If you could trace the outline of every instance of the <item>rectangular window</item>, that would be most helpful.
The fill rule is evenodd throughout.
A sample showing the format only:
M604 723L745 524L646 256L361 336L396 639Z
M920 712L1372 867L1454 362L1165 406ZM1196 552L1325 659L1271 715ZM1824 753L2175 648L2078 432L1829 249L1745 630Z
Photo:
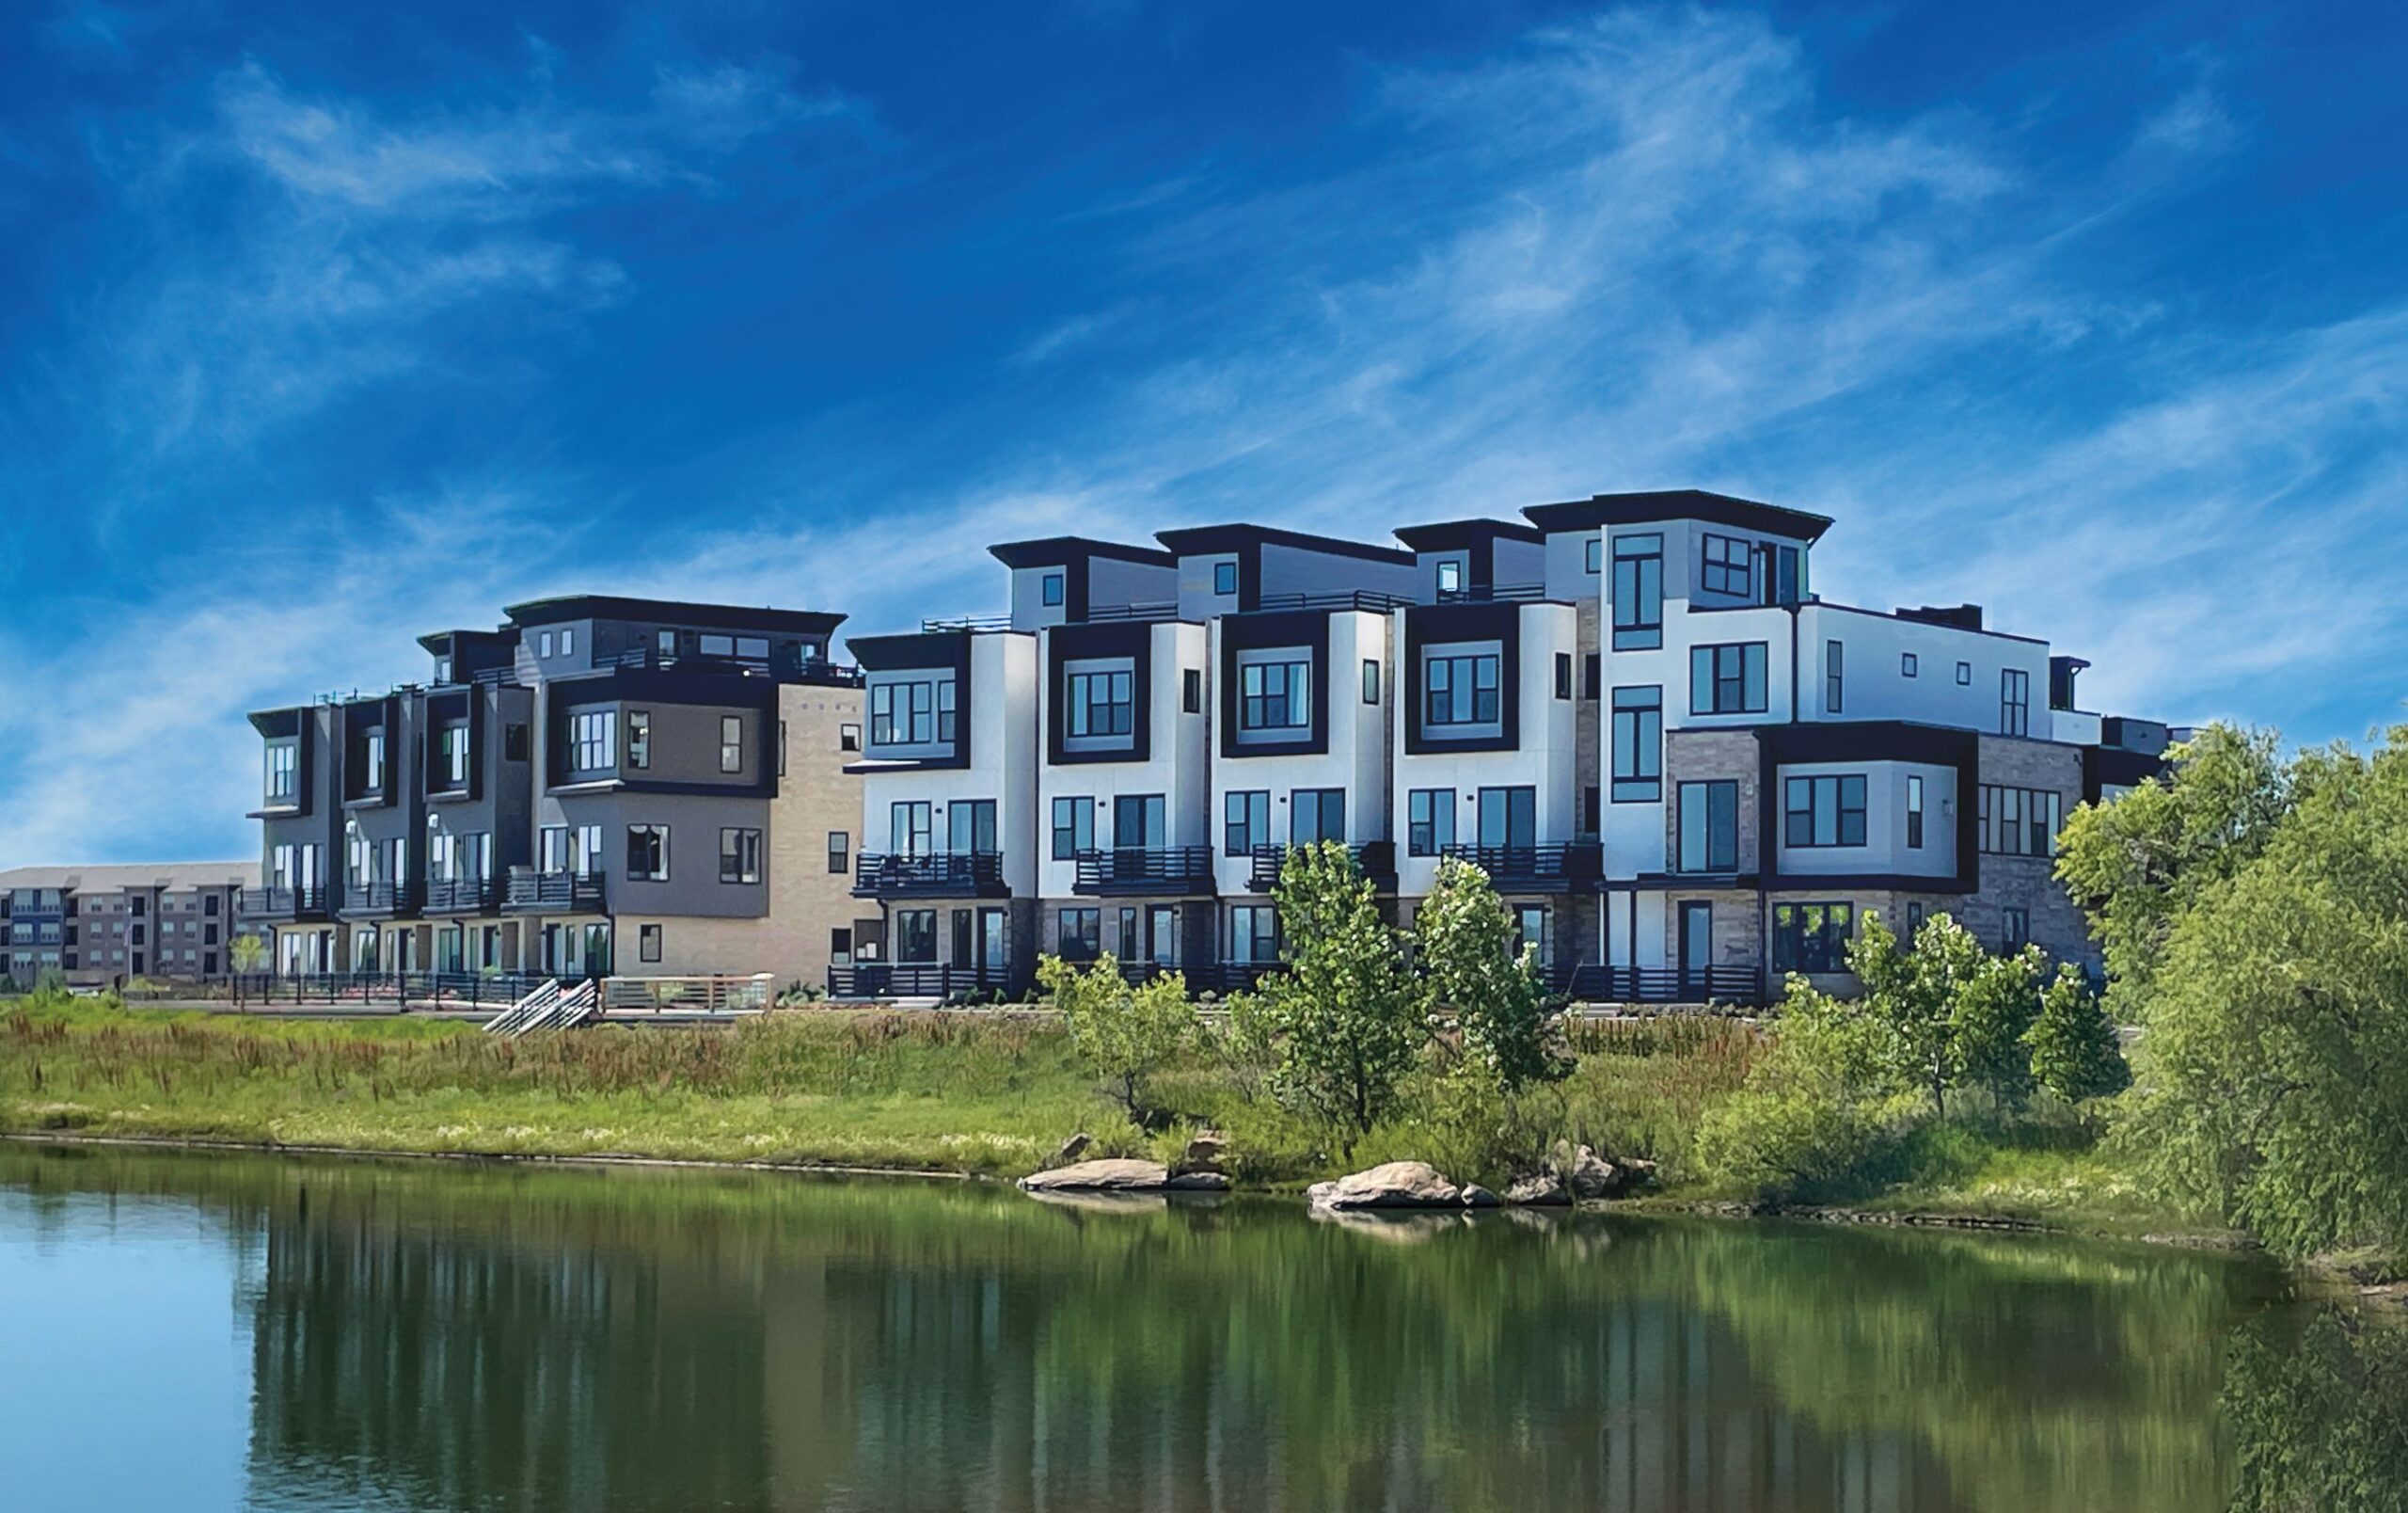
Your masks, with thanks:
M539 836L539 850L540 870L548 873L563 872L570 869L571 846L569 829L564 826L542 827Z
M580 877L592 877L599 874L603 867L604 828L599 824L588 824L577 827L571 860L572 870ZM665 829L662 836L665 856Z
M444 783L452 788L464 788L467 782L469 760L468 727L463 723L447 725L440 732L438 738L438 761Z
M1748 597L1752 597L1753 547L1745 539L1708 534L1703 538L1702 586L1705 592Z
M787 722L782 720L777 723L775 772L778 777L783 778L786 775L786 754L788 731Z
M290 802L295 798L297 790L297 745L293 742L277 742L267 745L265 755L265 799L272 803Z
M830 933L830 953L832 962L837 964L849 964L852 957L852 930L848 927L832 927Z
M1310 663L1307 661L1247 663L1240 669L1240 728L1244 731L1301 729L1308 726L1310 716Z
M575 632L573 629L564 629L560 633L560 654L563 657L574 656L575 646Z
M669 829L662 825L640 824L628 826L627 874L631 881L669 881Z
M1925 916L1925 905L1919 901L1909 901L1906 907L1906 932L1902 943L1909 948L1920 932Z
M1751 643L1696 645L1691 648L1690 688L1692 714L1739 714L1767 711L1766 643Z
M1920 849L1924 846L1925 808L1924 778L1919 775L1909 774L1907 779L1906 820L1906 844L1910 849Z
M872 745L918 745L952 742L955 739L956 687L953 678L882 682L870 689L870 741Z
M1844 707L1844 644L1836 640L1827 642L1826 654L1826 710L1830 713L1842 713Z
M1914 678L1918 677L1919 669L1919 661L1917 654L1912 652L1904 652L1901 656L1901 676L1908 678Z
M900 801L890 804L890 850L895 855L927 856L933 852L933 804L929 801Z
M1454 842L1457 792L1452 789L1414 789L1408 795L1408 855L1423 857L1438 856Z
M1044 573L1041 578L1041 600L1044 607L1052 608L1064 606L1065 598L1065 573L1058 571Z
M1270 824L1270 794L1263 790L1226 792L1224 808L1224 852L1228 856L1249 856L1255 852L1271 844Z
M1972 679L1972 667L1970 662L1960 661L1956 665L1956 681L1960 686L1970 686Z
M2002 928L2001 949L2003 953L2009 954L2019 951L2032 941L2028 909L2009 907L2002 910Z
M2029 675L2025 670L2010 668L2002 671L2000 732L2008 736L2028 736L2029 715Z
M1784 785L1784 843L1793 848L1861 847L1866 844L1866 807L1867 779L1861 773L1822 776L1798 776L1787 778Z
M614 759L616 713L613 709L573 712L570 718L570 767L573 772L593 772L610 771Z
M1602 574L1604 545L1602 537L1592 537L1584 542L1584 570L1591 575Z
M1066 907L1059 910L1057 923L1057 954L1065 961L1084 962L1095 960L1101 953L1101 910L1094 907Z
M697 645L701 656L726 659L735 656L735 641L732 635L714 633L704 633L698 636Z
M996 803L992 800L956 800L948 804L948 850L957 854L995 854L1000 851L997 836Z
M1851 902L1777 903L1773 911L1774 969L1808 973L1838 973L1847 971L1846 948L1854 933L1855 909Z
M1662 721L1660 686L1615 688L1612 694L1612 779L1610 798L1617 803L1656 801L1661 797Z
M1485 848L1530 849L1536 846L1535 787L1523 786L1507 788L1483 788L1477 792L1476 806L1479 846Z
M849 873L849 833L843 831L832 831L827 834L827 869L831 875L841 875Z
M739 773L743 766L743 723L740 716L721 716L720 724L720 770L724 773Z
M538 643L538 654L540 658L548 659L554 655L554 633L548 630L539 632Z
M638 771L649 769L650 752L650 713L646 710L629 709L627 715L626 763L628 769Z
M1980 852L1989 854L2044 857L2056 854L2056 836L2062 819L2062 795L2054 790L1984 785L1978 790L1977 833Z
M1601 832L1601 788L1595 785L1584 786L1582 797L1582 836L1588 838L1595 838Z
M761 880L762 831L754 828L721 828L721 835L720 881L724 884L758 884Z
M1203 709L1202 689L1202 675L1200 669L1183 669L1181 681L1183 712L1190 714L1200 714Z
M1092 850L1095 801L1090 797L1055 797L1052 806L1052 859L1058 861L1074 860L1080 852Z
M894 912L894 962L903 964L930 965L937 962L937 912L931 908L919 909L898 909Z
M1279 942L1276 909L1271 905L1233 904L1228 907L1228 961L1255 965L1275 964L1279 959Z
M1658 533L1617 536L1613 543L1613 577L1611 585L1613 645L1615 650L1656 649L1662 646L1662 537Z
M1499 657L1494 653L1454 656L1432 656L1424 664L1425 725L1492 725L1500 720Z
M363 791L377 792L382 790L385 781L385 734L381 729L368 732L364 744L364 779Z
M504 759L511 762L525 762L529 760L531 747L529 726L522 723L511 723L505 726Z
M1380 702L1382 682L1381 666L1375 659L1363 659L1361 665L1361 691L1363 703L1375 706Z
M657 630L656 639L658 654L663 657L675 657L677 650L677 632L673 629L662 629Z
M1600 697L1602 664L1601 655L1597 653L1589 653L1584 656L1582 675L1581 698L1592 701Z
M1113 805L1113 846L1120 850L1158 850L1167 846L1166 808L1164 795L1116 795Z
M1298 788L1291 791L1291 843L1300 845L1324 841L1345 841L1345 790L1338 788Z
M656 923L649 923L639 926L639 951L640 961L646 964L658 964L662 958L662 926Z
M1238 566L1236 563L1225 561L1213 564L1213 593L1217 596L1232 596L1239 592Z
M1735 872L1737 866L1737 828L1738 785L1735 779L1680 783L1677 793L1679 836L1676 869L1685 872Z
M1461 592L1463 564L1457 559L1443 559L1435 564L1435 584L1440 596L1453 595Z
M1069 673L1066 677L1066 710L1065 734L1071 738L1127 737L1133 733L1133 673L1125 669Z
M862 727L859 724L844 723L839 727L841 752L857 753L862 749Z

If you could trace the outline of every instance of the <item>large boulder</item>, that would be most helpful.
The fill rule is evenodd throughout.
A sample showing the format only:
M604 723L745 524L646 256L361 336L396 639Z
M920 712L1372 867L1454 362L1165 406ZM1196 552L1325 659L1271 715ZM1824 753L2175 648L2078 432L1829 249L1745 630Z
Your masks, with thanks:
M1228 1140L1220 1132L1202 1129L1190 1139L1175 1170L1183 1173L1220 1172Z
M1018 1186L1029 1192L1113 1192L1219 1191L1228 1189L1228 1178L1216 1172L1175 1173L1163 1163L1134 1158L1104 1158L1075 1163L1022 1177Z
M1602 1200L1619 1196L1626 1182L1613 1165L1603 1159L1588 1145L1582 1144L1566 1151L1559 1145L1556 1161L1557 1175L1573 1199L1578 1201Z
M1072 1135L1060 1146L1047 1163L1048 1168L1065 1167L1078 1161L1092 1143L1092 1137L1084 1131Z
M1518 1178L1510 1185L1503 1196L1507 1203L1521 1206L1567 1206L1573 1202L1562 1183L1552 1173L1542 1171Z
M1461 1208L1464 1189L1428 1164L1417 1161L1392 1162L1312 1186L1306 1194L1312 1207L1336 1210Z

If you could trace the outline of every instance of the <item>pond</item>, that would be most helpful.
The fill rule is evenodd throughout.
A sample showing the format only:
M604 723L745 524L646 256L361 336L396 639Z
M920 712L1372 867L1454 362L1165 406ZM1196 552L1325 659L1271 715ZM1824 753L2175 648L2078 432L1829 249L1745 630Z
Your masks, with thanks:
M1340 1223L1313 1219L1291 1199L1052 1204L991 1185L669 1170L301 1158L0 1146L0 1453L10 1506L29 1508L703 1509L1558 1508L1677 1510L2201 1509L2229 1506L2253 1457L2247 1438L2357 1410L2333 1394L2367 1373L2294 1371L2318 1320L2273 1268L2249 1258L2112 1244L1831 1226L1522 1213Z

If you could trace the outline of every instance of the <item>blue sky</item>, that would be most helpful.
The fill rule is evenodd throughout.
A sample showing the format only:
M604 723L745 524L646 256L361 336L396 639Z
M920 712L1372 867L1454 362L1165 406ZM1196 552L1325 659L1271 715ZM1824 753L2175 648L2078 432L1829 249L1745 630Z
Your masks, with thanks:
M921 6L19 4L0 29L0 864L250 854L258 755L244 711L421 676L415 636L542 593L609 590L835 609L863 631L1001 603L989 542L1064 531L1119 535L1242 517L1349 534L1621 488L1697 485L1835 515L1816 587L1851 603L1982 601L1994 621L2092 659L2085 704L2180 721L2241 717L2319 741L2396 721L2408 679L2408 24L2379 8L1807 5L1701 9L1493 4Z

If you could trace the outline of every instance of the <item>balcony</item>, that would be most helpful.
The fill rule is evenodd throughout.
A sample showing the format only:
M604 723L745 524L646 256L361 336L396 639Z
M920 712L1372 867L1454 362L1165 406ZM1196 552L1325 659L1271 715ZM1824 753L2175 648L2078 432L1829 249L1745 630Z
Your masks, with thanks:
M347 916L392 916L417 913L422 894L421 884L416 882L388 882L346 884L342 896L340 912Z
M277 921L325 920L327 916L327 900L325 889L316 884L294 887L275 886L241 889L237 895L236 913L239 918Z
M562 914L602 912L604 905L604 883L600 875L584 875L563 871L542 871L530 868L511 868L509 871L502 902L506 910Z
M862 669L822 658L797 658L781 654L765 657L665 652L656 645L640 645L596 661L598 666L642 670L678 670L771 678L781 681L839 687L861 687L864 681Z
M1416 601L1409 597L1365 589L1354 589L1268 594L1260 596L1257 609L1261 612L1326 611L1364 611L1384 613L1413 606Z
M862 853L855 861L854 897L880 899L905 897L958 898L1002 898L1010 892L1003 876L1001 853L990 852L969 852Z
M848 999L911 998L959 999L976 995L1018 992L1021 985L1006 969L925 964L863 963L848 965L832 965L827 976L831 997Z
M1592 964L1573 968L1565 986L1572 999L1595 1003L1722 1004L1759 1006L1766 1002L1762 975L1754 966L1715 965L1703 968L1616 966Z
M1602 847L1597 841L1525 846L1503 846L1462 844L1445 846L1441 854L1479 866L1500 893L1562 893L1592 890L1603 882Z
M431 914L470 914L490 912L498 906L501 898L501 886L491 877L429 881L424 886L424 912Z
M1275 962L1219 962L1198 963L1184 968L1185 983L1191 995L1209 993L1219 995L1253 991L1264 977L1285 970L1285 963Z
M1394 842L1375 841L1351 845L1349 849L1362 873L1385 889L1393 889L1396 874ZM1251 892L1268 894L1275 888L1288 855L1293 848L1287 845L1258 847L1252 852L1248 885Z
M1180 896L1213 893L1212 852L1208 846L1080 851L1076 855L1073 892L1082 895L1113 896Z

